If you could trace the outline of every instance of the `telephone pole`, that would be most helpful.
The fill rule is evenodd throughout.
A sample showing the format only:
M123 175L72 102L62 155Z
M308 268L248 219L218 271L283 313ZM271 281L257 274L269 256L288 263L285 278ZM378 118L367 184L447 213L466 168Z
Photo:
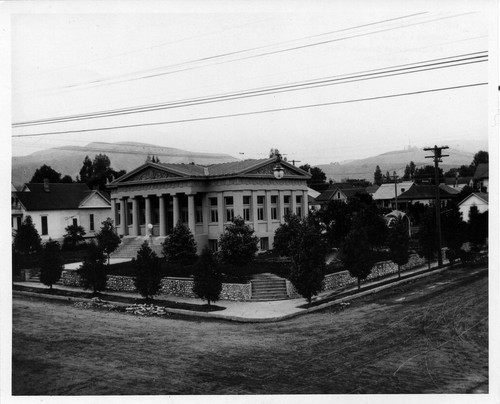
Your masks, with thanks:
M442 259L442 254L441 247L442 243L441 234L441 217L440 219L441 211L440 195L439 178L439 168L438 166L439 162L442 162L442 157L447 157L450 155L443 155L442 150L450 148L448 146L444 146L438 147L436 145L432 148L424 148L423 151L432 151L434 155L430 156L425 156L425 158L433 158L435 166L435 179L436 201L435 203L436 207L436 227L437 233L438 255L438 267L442 267L443 264Z

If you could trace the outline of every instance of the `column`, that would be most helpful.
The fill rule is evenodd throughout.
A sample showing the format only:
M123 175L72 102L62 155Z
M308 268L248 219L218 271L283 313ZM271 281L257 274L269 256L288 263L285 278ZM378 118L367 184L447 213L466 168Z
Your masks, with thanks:
M234 215L243 217L243 191L234 191L233 194L233 199Z
M178 197L175 193L172 197L173 199L173 226L175 227L179 221L179 202Z
M138 203L138 199L135 195L132 199L132 235L134 236L138 236L140 235L139 224Z
M121 198L120 201L120 231L121 235L125 235L124 236L128 234L127 219L127 202L125 198Z
M304 192L303 190L302 203L302 207L303 217L305 217L308 215L309 211L308 197L308 193L306 189Z
M150 197L146 195L145 197L144 195L145 203L145 229L146 235L149 235L150 233L149 227L148 226L151 222L152 221L151 214L151 201Z
M296 200L296 195L297 195L296 191L292 190L291 195L291 212L294 214L296 214L296 205L297 207Z
M202 203L203 226L203 234L208 234L209 228L208 224L210 220L210 210L208 202L208 198L206 194L203 194Z
M265 192L265 208L267 224L267 231L270 232L272 227L271 214L271 191L267 190Z
M223 193L218 191L217 195L217 199L218 219L219 219L218 224L218 229L220 234L222 234L224 230L224 224L226 217L225 218L224 206L224 202Z
M279 189L278 211L278 218L282 224L283 222L284 224L284 191Z
M159 233L160 237L164 237L166 234L166 219L165 202L164 195L160 195L159 198Z
M116 209L116 198L111 198L111 219L113 220L113 224L116 228L116 216L117 218Z
M254 230L257 231L258 229L258 224L257 205L257 192L253 190L252 189L251 201L252 219L254 227Z
M188 226L190 230L194 237L196 231L195 222L195 206L194 195L190 194L189 196L188 194Z

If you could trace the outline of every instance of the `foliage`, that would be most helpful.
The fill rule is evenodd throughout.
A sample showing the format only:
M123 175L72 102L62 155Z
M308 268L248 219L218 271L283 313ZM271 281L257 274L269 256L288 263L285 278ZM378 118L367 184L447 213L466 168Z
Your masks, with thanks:
M61 276L64 267L59 242L49 239L43 247L40 258L40 280L43 284L48 286L52 289L53 284L57 283Z
M422 216L421 227L417 237L418 237L419 247L419 255L426 258L428 263L428 267L430 270L430 264L432 259L437 251L437 237L436 220L435 211L434 207L428 207Z
M84 240L84 237L86 233L83 227L79 225L75 224L74 224L67 226L65 229L66 233L64 236L64 240L63 244L66 246L70 246L74 248L76 248L80 242Z
M324 278L325 259L327 248L321 233L321 224L316 216L312 214L301 220L299 232L296 239L293 243L294 249L292 256L292 267L290 273L290 280L296 289L310 304L313 296L322 290L322 282Z
M73 180L71 176L67 175L63 176L60 182L63 183L73 183Z
M479 164L489 163L489 153L486 151L478 151L474 156L471 166L475 170Z
M394 221L392 226L389 231L387 242L390 252L390 259L398 265L398 275L400 278L400 267L408 262L409 258L409 237L407 221L400 215Z
M133 260L133 265L135 269L135 273L134 284L140 294L147 299L153 299L153 296L158 294L161 290L161 277L162 279L160 261L155 252L150 247L146 240L141 246L137 254L137 258Z
M17 231L14 238L14 249L21 254L25 254L26 255L35 253L41 250L41 238L32 221L31 215L30 217L28 214Z
M469 220L467 228L467 238L477 249L484 244L488 235L488 211L482 212L484 213L479 213L477 206L473 205L469 211Z
M110 254L114 252L117 248L121 242L120 238L117 234L113 225L113 222L111 218L107 218L106 220L101 223L102 225L101 229L96 235L98 245L103 251L107 256L109 265Z
M377 165L374 174L374 184L379 185L379 186L382 184L383 180L383 175L379 165Z
M319 212L320 217L325 227L326 232L325 233L326 239L330 246L339 247L350 230L352 223L352 213L349 205L341 201L336 200L332 200L325 206L323 206Z
M281 256L289 257L293 255L294 247L293 242L297 238L300 231L300 227L301 223L300 218L295 214L291 213L285 215L284 219L284 223L280 224L275 233L274 241L273 246L274 250Z
M455 201L449 201L447 204L445 209L441 216L441 225L444 244L448 249L447 255L449 260L453 263L455 257L458 257L462 245L465 241L465 223L462 219L462 215Z
M371 249L368 234L361 222L357 221L353 226L342 244L339 255L339 258L343 265L349 272L352 277L356 277L358 280L358 289L360 289L361 280L365 280L370 273L375 262L373 253Z
M258 246L259 238L254 235L254 231L249 225L245 223L244 219L237 215L233 220L224 230L219 239L220 254L220 258L223 263L239 266L245 266L255 258L255 254L258 250Z
M43 183L46 178L51 183L57 183L61 182L61 174L45 164L35 171L35 172L29 183Z
M366 234L368 243L370 248L381 247L385 242L387 237L388 229L384 218L380 215L378 213L377 209L373 206L365 205L354 215L353 222L353 227L363 228Z
M79 172L79 176L80 182L84 183L88 183L92 177L93 173L93 169L92 160L88 157L90 156L86 156L84 159L82 167Z
M112 180L121 176L126 173L124 170L116 171L111 167L111 163L109 157L104 154L99 154L95 156L93 162L87 155L83 161L83 165L79 173L80 175L79 181L86 184L91 188L97 188L105 191L107 182L111 182Z
M162 252L168 262L172 264L178 264L180 267L194 263L197 259L197 249L195 240L188 226L180 222L178 222L171 232L166 238L162 245Z
M467 197L474 192L474 190L471 186L467 185L465 185L462 189L458 195L457 199L458 201L462 201Z
M420 168L415 169L414 179L416 183L424 183L435 184L435 167L432 165L427 165ZM444 181L444 177L442 168L438 167L438 171L439 179L440 183Z
M195 273L193 287L193 291L199 298L207 300L209 306L211 302L216 302L219 298L222 288L222 279L217 260L209 249L205 247L202 252L198 261L195 267Z
M93 241L88 245L87 256L77 272L81 278L83 289L92 289L94 293L105 290L107 279L105 268L105 258L102 250Z
M416 167L415 163L412 160L409 165L406 165L403 177L403 180L411 180L414 178Z

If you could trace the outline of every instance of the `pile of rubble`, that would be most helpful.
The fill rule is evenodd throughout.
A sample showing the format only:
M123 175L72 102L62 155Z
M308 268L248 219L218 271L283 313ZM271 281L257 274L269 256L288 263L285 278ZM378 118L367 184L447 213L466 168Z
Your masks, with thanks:
M96 308L112 310L117 310L118 306L112 304L101 299L97 297L93 297L89 302L78 302L74 303L74 306L78 308L88 309L89 308Z
M129 307L126 307L126 312L137 315L146 316L163 316L168 314L167 309L163 307L150 304L135 304Z

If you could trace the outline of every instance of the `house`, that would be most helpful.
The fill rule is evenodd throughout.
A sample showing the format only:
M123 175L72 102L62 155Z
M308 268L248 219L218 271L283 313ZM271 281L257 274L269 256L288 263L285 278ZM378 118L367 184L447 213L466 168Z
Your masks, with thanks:
M487 193L488 192L489 184L489 164L487 163L479 163L475 171L473 179L474 179L474 183L477 185L477 189L481 192Z
M216 252L218 248L217 242L226 225L236 216L240 216L255 230L255 234L260 238L260 251L272 249L275 231L283 221L286 213L293 212L302 218L308 213L308 189L307 184L310 174L284 161L280 161L279 156L274 156L268 159L248 160L203 166L192 164L175 164L147 162L134 170L110 183L112 218L116 223L118 234L124 237L152 236L153 245L159 244L179 221L186 224L194 236L199 251L207 246ZM276 174L279 165L282 177Z
M395 202L395 196L398 196L398 204L399 206L399 196L403 193L409 190L414 184L412 181L407 181L394 184L395 183L389 183L381 184L379 188L375 192L372 196L374 200L379 208L391 208L396 209Z
M308 188L308 204L309 210L319 210L321 206L316 200L316 199L320 194L321 193L309 187Z
M445 177L444 180L444 184L452 188L454 188L460 191L466 186L468 186L472 187L473 185L473 177L457 177L453 178Z
M43 183L25 184L20 191L12 192L11 206L12 230L17 230L26 216L31 216L34 225L44 242L50 238L61 241L66 233L65 228L70 225L75 224L82 226L85 230L87 237L93 237L100 228L100 223L110 217L111 213L109 196L104 192L89 189L86 184L78 183L51 183L47 181Z
M462 213L462 218L465 222L469 220L469 211L472 206L477 206L479 214L488 210L488 194L481 192L477 192L471 194L468 196L458 204L459 211Z
M323 192L317 197L315 198L317 204L322 205L328 204L330 201L335 200L346 202L348 198L352 197L357 194L367 194L366 188L362 187L355 187L354 185L347 183L341 183L335 184L335 183L330 185L329 189Z
M436 187L433 185L414 184L410 189L398 196L398 206L407 208L410 205L418 202L424 205L429 205L435 203L436 193ZM440 196L440 200L443 207L446 205L447 201L455 199L459 192L458 190L449 187L444 184L439 184ZM395 204L395 199L391 202Z

